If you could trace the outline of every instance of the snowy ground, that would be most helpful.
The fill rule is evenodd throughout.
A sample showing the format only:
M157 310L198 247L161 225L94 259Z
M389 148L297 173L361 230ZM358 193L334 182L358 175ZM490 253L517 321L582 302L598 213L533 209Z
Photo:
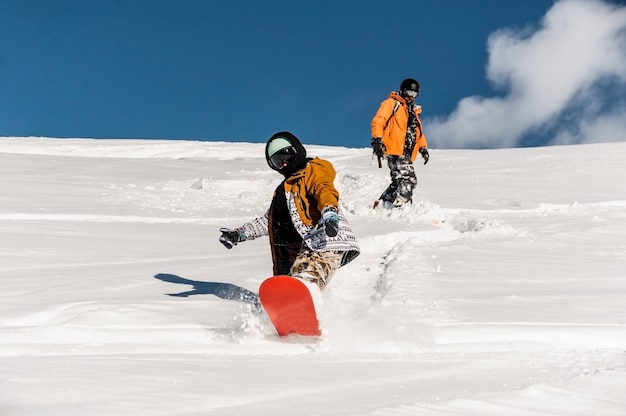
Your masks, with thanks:
M626 414L626 143L501 150L432 150L429 165L416 164L419 181L415 204L402 210L371 210L371 203L387 184L388 169L378 169L368 149L308 146L309 153L334 162L343 207L363 247L361 256L336 274L319 305L324 334L319 340L277 339L266 317L252 308L259 284L272 273L266 239L244 243L229 251L217 242L219 226L236 226L264 212L281 177L266 166L262 144L168 141L0 138L0 247L2 282L0 297L0 416L200 415L305 415L622 416Z

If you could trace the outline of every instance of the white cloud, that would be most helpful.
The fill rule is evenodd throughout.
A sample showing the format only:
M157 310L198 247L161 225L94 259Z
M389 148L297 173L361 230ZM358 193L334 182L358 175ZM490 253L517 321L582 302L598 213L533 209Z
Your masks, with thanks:
M476 96L463 98L453 113L443 119L431 120L427 128L434 147L460 148L473 147L510 147L518 145L523 136L549 127L555 132L554 144L626 140L626 97L611 95L608 89L626 84L626 7L595 0L561 0L548 10L537 30L520 30L502 29L492 34L488 39L489 58L487 76L494 86L506 92L503 96L487 98ZM574 105L582 115L573 121L568 115ZM587 102L594 111L579 111ZM615 101L610 114L606 114L606 109L611 107L607 100ZM559 120L568 118L568 123L561 125Z
M603 114L594 118L582 119L575 129L563 129L552 140L551 144L569 144L619 142L626 141L626 107L622 107L609 114Z

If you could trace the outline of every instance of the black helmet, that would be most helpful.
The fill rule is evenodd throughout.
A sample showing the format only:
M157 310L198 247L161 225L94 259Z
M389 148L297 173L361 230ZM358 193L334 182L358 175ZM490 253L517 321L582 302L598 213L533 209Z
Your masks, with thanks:
M286 177L290 176L304 167L308 162L306 155L306 151L304 147L297 137L291 133L286 131L274 134L267 142L265 150L265 154L267 162L271 169L278 171Z
M419 89L420 87L418 82L414 79L409 78L404 80L403 80L400 86L400 92L402 93L405 91L415 91L419 96Z

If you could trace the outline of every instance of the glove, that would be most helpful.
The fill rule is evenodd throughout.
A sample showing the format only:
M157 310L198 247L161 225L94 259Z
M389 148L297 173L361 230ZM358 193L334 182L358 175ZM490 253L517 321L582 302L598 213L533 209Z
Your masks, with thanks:
M424 165L428 163L429 159L429 155L428 151L426 147L421 147L420 149L419 147L419 152L422 156L424 160Z
M372 139L371 144L373 151L374 154L379 157L383 157L384 153L386 149L383 143L381 138L377 137Z
M330 237L334 237L338 234L339 226L339 218L335 207L330 206L322 209L322 214L321 223L325 230L326 235Z
M241 241L245 241L245 239L242 239L239 231L221 227L219 231L223 234L219 238L219 240L226 248L231 249Z

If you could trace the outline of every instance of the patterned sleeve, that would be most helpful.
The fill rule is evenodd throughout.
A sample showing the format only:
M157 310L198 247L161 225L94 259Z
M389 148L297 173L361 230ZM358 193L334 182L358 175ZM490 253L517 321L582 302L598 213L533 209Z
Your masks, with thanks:
M262 216L254 219L244 224L237 229L241 238L241 241L252 240L269 234L269 210Z

